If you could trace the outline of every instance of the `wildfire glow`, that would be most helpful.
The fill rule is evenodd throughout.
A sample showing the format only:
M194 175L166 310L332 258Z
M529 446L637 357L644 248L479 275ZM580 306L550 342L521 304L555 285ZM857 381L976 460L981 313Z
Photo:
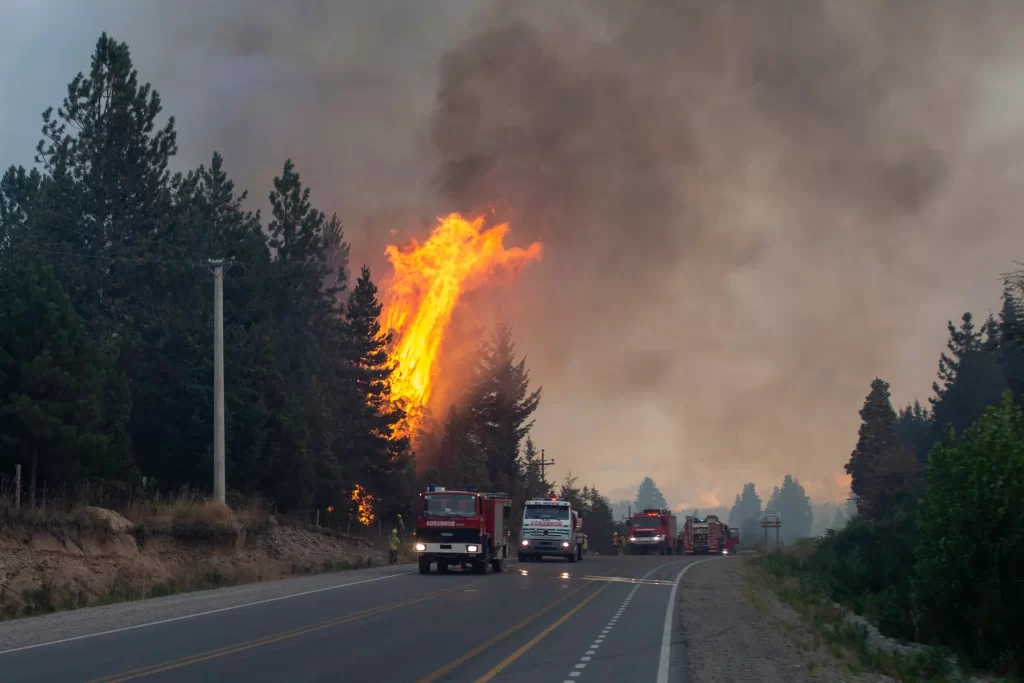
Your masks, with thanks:
M373 497L366 493L362 486L356 484L353 489L351 499L355 504L357 520L364 526L368 526L374 522L375 516L373 508Z
M408 414L407 423L400 431L405 435L414 435L420 423L423 408L430 400L437 356L456 305L463 294L487 282L498 272L516 274L528 263L540 258L543 246L536 242L525 248L505 248L502 242L510 227L504 223L486 229L484 216L468 220L456 212L439 219L437 227L423 245L414 241L404 251L390 244L385 251L395 270L384 300L383 327L392 331L396 340L390 357L396 369L392 378L391 397L405 408Z

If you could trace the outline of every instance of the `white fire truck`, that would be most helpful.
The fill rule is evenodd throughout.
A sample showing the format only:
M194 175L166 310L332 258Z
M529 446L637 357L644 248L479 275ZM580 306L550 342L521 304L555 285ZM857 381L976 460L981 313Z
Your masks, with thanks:
M568 501L552 498L528 500L525 504L520 545L518 556L521 561L539 560L545 556L557 556L567 558L569 562L577 562L583 559L583 547L582 518Z

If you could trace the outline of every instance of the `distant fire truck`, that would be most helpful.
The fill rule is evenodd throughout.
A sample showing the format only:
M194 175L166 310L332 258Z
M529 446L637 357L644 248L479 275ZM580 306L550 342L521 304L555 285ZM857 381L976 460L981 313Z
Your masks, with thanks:
M740 537L739 539L739 528L733 527L728 528L729 538L726 540L723 552L724 555L732 554L737 554Z
M646 509L641 512L634 513L627 522L629 547L629 551L632 555L653 553L664 555L678 554L679 540L677 534L677 523L676 516L668 509Z
M451 491L430 484L428 491L419 495L416 530L414 549L418 556L420 574L429 574L432 563L436 562L439 572L444 573L453 565L470 564L474 573L485 574L489 563L494 572L502 572L504 560L508 557L507 529L511 514L511 501L505 493L477 493L470 488Z
M719 520L716 515L709 515L705 517L686 516L684 525L683 540L684 549L686 554L720 554L726 550L726 544L730 537L730 531L727 525Z
M583 547L582 518L567 500L549 499L535 499L527 501L524 508L521 543L518 555L521 561L539 560L544 556L558 556L567 558L569 562L577 562L583 559Z

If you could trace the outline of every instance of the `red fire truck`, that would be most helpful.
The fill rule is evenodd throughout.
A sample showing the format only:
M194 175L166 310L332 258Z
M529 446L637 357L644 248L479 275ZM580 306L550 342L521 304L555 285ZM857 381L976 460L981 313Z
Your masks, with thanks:
M739 528L733 527L728 528L729 536L725 543L723 554L727 555L738 553L739 537Z
M675 516L669 509L646 509L641 512L634 513L627 523L629 547L629 551L631 555L654 553L661 555L679 554L679 542L677 534L677 521Z
M729 527L715 515L709 515L705 517L687 516L684 524L683 543L686 554L721 554L726 548L726 544L730 537Z
M475 573L485 574L489 563L494 572L502 572L504 560L508 557L508 536L506 532L511 514L511 501L505 493L478 493L468 486L466 490L449 490L431 484L426 492L419 495L416 530L414 549L418 556L420 574L429 574L431 565L436 561L439 572L444 573L453 565L470 565Z

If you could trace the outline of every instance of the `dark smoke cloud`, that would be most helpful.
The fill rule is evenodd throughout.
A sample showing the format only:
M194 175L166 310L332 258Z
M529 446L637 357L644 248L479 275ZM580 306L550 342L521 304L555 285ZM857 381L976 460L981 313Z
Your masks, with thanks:
M534 353L534 372L552 388L540 430L547 445L580 470L604 464L625 485L636 478L635 463L660 464L677 501L726 501L746 476L764 482L792 469L818 495L842 495L836 477L855 437L858 404L876 372L891 378L901 398L927 387L946 316L958 315L955 293L981 283L989 307L998 291L995 277L1011 252L1024 246L1011 221L1018 203L1008 155L993 163L981 160L1004 144L1020 151L1019 129L1000 135L984 126L986 73L1016 60L1020 5L941 3L694 2L587 4L554 13L549 3L509 3L496 12L492 23L443 57L432 134L442 162L437 183L443 195L467 210L499 198L516 215L517 235L546 242L546 262L517 321ZM921 306L942 302L938 317ZM982 269L959 270L965 259ZM997 213L981 223L970 216Z
M67 3L23 5L53 44L72 45L50 63L36 62L53 92L20 108L6 101L0 123L0 152L36 128L38 111L55 102L103 28L132 45L138 65L179 119L184 163L198 163L220 148L240 183L261 203L285 156L293 156L321 206L345 217L355 256L381 271L383 244L427 231L431 215L492 206L511 224L510 243L544 242L545 255L514 288L475 293L465 321L487 320L498 306L514 320L520 349L546 392L535 432L562 475L569 469L614 497L631 496L641 476L651 474L672 503L705 506L728 501L747 479L769 488L790 471L803 479L814 497L841 497L839 473L856 437L857 409L876 373L891 381L900 401L928 389L947 320L969 307L982 314L997 302L999 274L1024 253L1024 239L1015 225L1023 196L1015 168L1022 150L1021 2L999 1L748 2L739 0L626 3L613 0L290 2ZM18 54L39 53L38 42L25 42Z

